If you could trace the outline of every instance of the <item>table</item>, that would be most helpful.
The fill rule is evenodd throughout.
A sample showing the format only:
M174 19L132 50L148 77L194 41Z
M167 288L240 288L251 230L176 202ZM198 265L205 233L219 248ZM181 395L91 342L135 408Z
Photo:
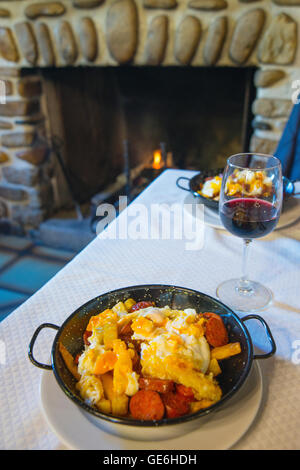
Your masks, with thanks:
M4 320L0 325L0 448L5 449L63 449L64 447L47 426L40 408L39 384L42 372L31 364L27 356L28 345L34 331L41 323L48 322L60 325L80 305L102 293L129 285L159 283L188 287L215 296L216 286L225 279L238 276L240 272L242 245L241 240L224 231L205 226L203 248L196 250L186 250L186 239L159 240L155 239L105 239L104 231L34 295ZM250 271L252 277L268 286L275 294L273 305L261 314L269 324L277 345L276 355L269 359L260 361L264 379L265 396L261 412L244 437L235 445L233 449L300 449L300 403L299 399L300 377L300 222L290 227L274 232L263 239L255 241L250 257ZM119 221L128 215L128 210L132 214L144 205L149 209L151 203L183 203L187 193L176 187L176 179L180 176L193 176L194 172L179 170L166 170L120 215ZM42 362L49 362L49 352L55 333L45 329L36 345L35 355ZM267 351L269 346L261 328L254 322L250 329L255 346L260 350Z

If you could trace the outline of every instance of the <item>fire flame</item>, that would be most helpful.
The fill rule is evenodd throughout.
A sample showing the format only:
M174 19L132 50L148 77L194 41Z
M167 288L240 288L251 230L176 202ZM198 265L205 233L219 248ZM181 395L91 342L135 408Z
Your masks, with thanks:
M153 169L160 169L162 166L162 157L161 150L155 150L153 154L153 163L152 165Z

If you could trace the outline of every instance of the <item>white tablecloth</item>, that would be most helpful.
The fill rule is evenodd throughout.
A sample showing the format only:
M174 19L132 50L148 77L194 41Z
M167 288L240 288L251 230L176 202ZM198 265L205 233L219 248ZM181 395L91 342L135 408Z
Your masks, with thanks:
M214 296L216 287L223 280L238 276L240 272L242 245L241 240L221 230L205 227L203 248L196 251L186 249L186 240L123 239L119 240L101 239L101 234L41 289L0 324L0 445L2 449L60 449L64 447L46 424L40 408L39 385L42 371L31 364L27 356L28 344L37 326L44 322L51 322L59 325L80 305L102 293L128 285L159 283L170 284L192 288ZM277 351L275 357L260 361L264 379L265 399L261 412L244 437L235 445L234 449L300 449L300 351L300 242L300 223L285 229L275 231L265 238L254 242L250 258L250 272L252 277L268 286L275 294L274 304L261 314L269 324L277 344ZM131 205L132 211L136 204L167 203L182 203L188 193L177 188L175 183L178 176L193 176L193 172L177 170L167 170L148 187ZM50 349L55 333L50 330L43 330L36 346L35 354L41 361L48 362ZM262 329L254 321L250 329L254 343L259 349L267 351L269 346Z

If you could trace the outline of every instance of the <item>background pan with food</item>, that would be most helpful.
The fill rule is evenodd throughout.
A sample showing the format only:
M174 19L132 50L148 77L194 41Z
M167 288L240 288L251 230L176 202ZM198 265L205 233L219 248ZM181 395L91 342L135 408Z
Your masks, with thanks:
M204 205L218 211L219 205L219 199L222 182L223 167L218 169L204 170L197 174L191 178L181 177L177 179L176 184L179 188L190 192ZM259 170L255 171L247 170L237 171L232 175L231 179L228 183L226 190L227 194L233 197L240 197L241 193L246 194L250 197L256 197L272 195L272 181L264 171ZM295 184L287 178L283 177L284 201L295 194ZM185 181L184 185L181 184Z

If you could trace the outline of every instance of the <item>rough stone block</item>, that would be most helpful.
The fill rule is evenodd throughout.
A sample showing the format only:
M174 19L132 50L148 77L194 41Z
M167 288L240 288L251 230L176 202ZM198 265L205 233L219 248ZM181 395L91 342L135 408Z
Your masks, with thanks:
M19 95L25 98L31 98L40 96L42 92L42 86L41 82L40 77L36 76L29 76L27 77L21 78L18 82L17 88Z
M38 112L40 108L40 104L39 101L35 100L26 101L22 100L12 100L5 103L0 103L0 116L5 116L9 117L16 116L27 116L34 113Z
M168 39L168 17L165 15L160 15L153 18L149 27L146 44L146 53L145 60L148 65L157 65L161 64L164 58Z
M23 189L16 186L9 185L5 183L2 181L0 184L0 197L11 201L24 201L28 200L28 196L27 192Z
M1 26L0 29L0 51L1 55L5 60L13 62L18 62L19 58L19 54L18 51L12 32L10 28Z
M184 18L179 25L176 32L175 43L175 57L182 65L186 65L190 64L195 54L200 40L202 29L200 21L197 17L189 15Z
M33 144L35 137L35 132L25 131L27 132L11 132L6 134L2 134L1 139L2 146L9 147L9 148L16 147L23 147L30 146Z
M286 65L292 64L294 60L296 52L298 39L297 38L297 23L288 15L284 13L280 13L271 19L271 22L262 39L259 45L258 52L258 60L263 63Z
M123 64L130 62L133 58L135 54L137 45L138 24L138 20L136 4L133 0L115 0L111 5L108 11L106 19L106 30L107 44L111 55L118 63Z
M14 184L18 184L26 186L35 186L38 182L40 173L38 167L20 167L13 165L8 165L3 167L2 171L3 175L7 182Z

